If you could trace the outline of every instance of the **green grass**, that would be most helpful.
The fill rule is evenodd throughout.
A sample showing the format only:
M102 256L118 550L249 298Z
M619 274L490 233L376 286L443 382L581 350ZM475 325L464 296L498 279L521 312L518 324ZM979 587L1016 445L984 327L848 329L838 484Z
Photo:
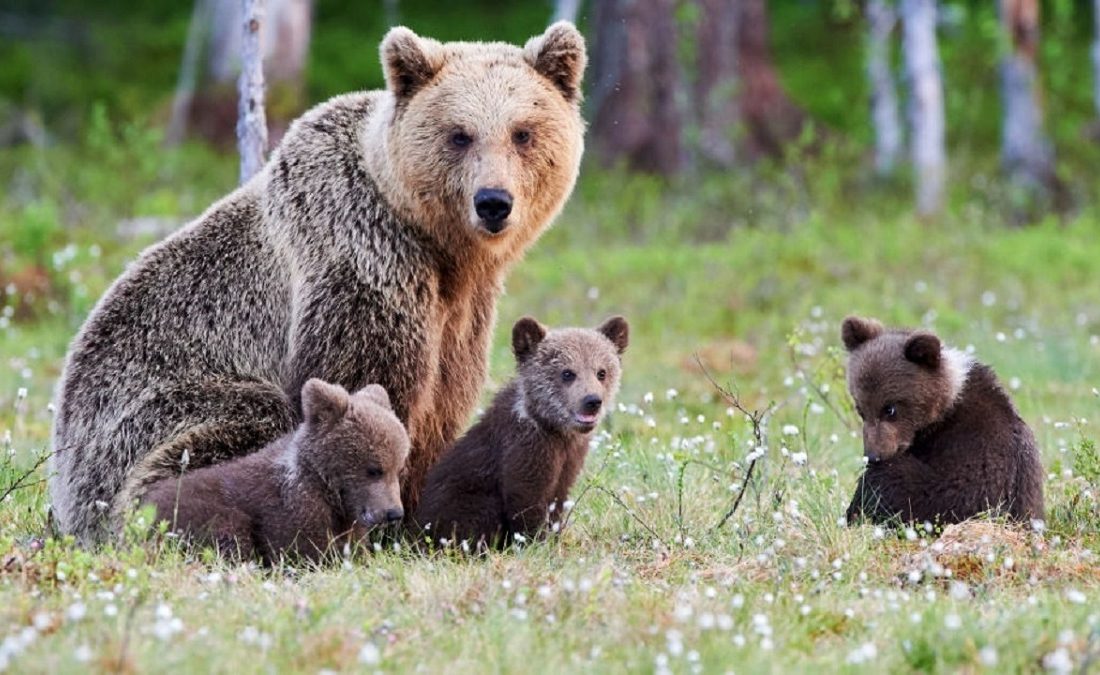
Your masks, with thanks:
M137 538L108 550L90 551L48 537L46 488L40 483L18 490L0 504L0 642L11 637L8 666L17 671L150 670L237 671L296 670L599 671L1035 670L1064 658L1077 667L1100 651L1098 465L1095 446L1100 378L1100 221L1089 215L1025 229L1003 230L980 199L964 202L939 223L920 223L887 199L852 209L827 176L810 184L812 207L741 209L737 200L753 190L757 204L783 204L784 186L775 181L768 196L734 178L708 177L690 193L619 175L590 172L560 222L515 270L502 300L492 366L494 387L513 372L506 340L512 320L528 312L551 324L593 324L615 311L627 315L633 328L619 410L610 418L578 484L571 523L562 536L521 550L475 558L384 550L332 568L264 571L250 566L229 566L177 550L170 542ZM891 323L930 325L951 343L970 346L1002 375L1043 447L1049 517L1043 535L1020 535L979 523L970 541L977 553L952 556L935 552L933 534L838 525L862 462L854 418L843 390L838 325L850 311L878 316ZM0 327L0 415L1 487L12 483L48 444L51 394L67 344L93 301L143 242L114 240L97 227L71 226L62 214L83 199L45 194L41 213L20 216L57 221L37 250L66 293L51 310ZM734 517L716 530L745 479L752 428L697 370L695 355L750 408L777 407L767 423L768 447ZM215 179L195 179L196 200L215 190ZM953 570L950 578L933 575L925 553ZM174 175L158 169L144 179L154 185ZM115 204L95 220L132 212ZM809 460L799 467L790 456L803 451Z

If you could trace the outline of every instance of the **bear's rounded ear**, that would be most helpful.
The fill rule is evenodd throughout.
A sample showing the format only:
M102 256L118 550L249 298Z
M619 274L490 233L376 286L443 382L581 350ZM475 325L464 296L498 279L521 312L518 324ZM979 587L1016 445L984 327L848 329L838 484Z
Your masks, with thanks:
M381 384L368 384L354 394L358 397L360 396L369 400L376 404L388 409L392 410L392 405L386 389Z
M442 45L437 41L417 36L412 30L401 26L390 29L381 42L380 53L387 86L399 101L409 98L432 79L442 66Z
M619 355L625 351L629 343L629 325L623 316L613 316L601 324L596 330L610 340L615 346Z
M573 24L567 21L560 21L549 26L543 34L529 39L524 47L524 55L529 64L539 73L551 81L559 90L567 101L578 104L581 99L580 86L587 60L585 41L583 37Z
M513 327L512 336L513 351L518 363L522 363L533 355L538 345L546 336L546 328L531 316L525 316L517 321Z
M849 315L843 322L841 332L842 340L847 350L851 352L866 342L883 334L885 329L881 323L874 319L868 319Z
M942 344L938 337L930 333L918 332L909 337L905 343L904 354L907 360L918 365L931 369L936 369L940 365L942 354Z
M302 390L302 405L304 417L307 424L313 425L334 423L343 417L347 410L349 399L349 394L342 386L328 383L314 377L306 382Z

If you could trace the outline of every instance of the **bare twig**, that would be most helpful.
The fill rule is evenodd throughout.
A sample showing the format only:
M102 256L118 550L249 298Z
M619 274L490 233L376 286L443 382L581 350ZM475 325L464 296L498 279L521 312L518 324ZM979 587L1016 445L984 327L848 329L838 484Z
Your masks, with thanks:
M40 484L46 481L46 477L35 480L29 480L48 460L52 453L46 452L37 456L32 466L22 472L12 483L8 485L0 495L0 502L2 502L10 495L16 491Z
M655 539L667 548L663 540L657 532L648 524L615 493L602 485L594 484L593 488L606 494L618 505L622 508L637 522Z
M843 424L850 430L855 428L849 415L845 415L836 405L830 397L816 384L811 376L807 374L798 361L795 350L792 345L788 345L788 355L792 366L796 372L800 375L802 380L814 394L829 410L835 414L839 421Z
M751 423L754 442L752 457L743 482L731 507L722 517L715 526L714 530L720 530L734 516L742 501L745 493L752 481L753 473L759 459L758 453L767 447L767 421L776 407L774 401L762 410L750 410L743 404L737 392L729 390L718 383L706 368L696 353L695 360L703 374L728 404L746 416Z

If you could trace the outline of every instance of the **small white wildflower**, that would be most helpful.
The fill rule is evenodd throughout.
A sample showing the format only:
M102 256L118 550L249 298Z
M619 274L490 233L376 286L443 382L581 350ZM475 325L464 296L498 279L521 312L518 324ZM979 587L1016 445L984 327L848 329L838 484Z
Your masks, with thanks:
M93 657L93 653L90 647L87 644L79 645L74 652L74 658L81 663L88 663Z
M643 397L643 401L648 404L654 402L654 395L652 391L648 391Z
M981 664L987 667L992 667L997 665L998 655L994 646L984 646L979 652L978 657Z
M1068 601L1074 604L1085 604L1087 600L1087 596L1082 592L1076 589L1070 589L1066 591L1066 597Z
M358 660L361 664L368 665L376 665L380 663L381 659L381 653L379 649L375 644L368 642L360 649L358 656Z
M796 452L791 455L791 459L793 463L797 466L804 466L807 462L808 458L807 453L803 452Z
M75 622L79 622L86 616L87 610L86 606L81 602L75 602L67 608L66 615L69 621Z
M50 615L45 612L39 612L34 615L32 619L33 627L39 632L47 630L51 626L52 622Z
M1063 646L1047 654L1043 657L1042 662L1043 667L1048 671L1056 673L1070 673L1073 669L1073 662L1068 652Z
M962 627L962 621L960 617L956 614L950 614L945 617L944 624L947 629L952 630L956 630Z
M17 392L16 398L20 401L26 398L28 394L28 391L26 387L18 387Z
M674 388L670 388L666 390L666 399L670 401L674 399L678 396L678 391Z
M799 434L799 428L795 425L791 424L787 424L782 427L782 434L786 436L795 436Z

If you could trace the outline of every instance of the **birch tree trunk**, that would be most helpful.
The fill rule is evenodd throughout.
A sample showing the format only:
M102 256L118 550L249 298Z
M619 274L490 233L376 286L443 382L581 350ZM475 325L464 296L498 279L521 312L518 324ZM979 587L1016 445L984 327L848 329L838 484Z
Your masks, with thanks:
M1096 109L1098 119L1100 119L1100 0L1094 0L1094 13L1095 35L1092 47L1092 57L1094 73L1094 102Z
M262 168L266 158L267 142L267 128L264 107L263 41L264 0L240 0L243 20L242 53L242 66L239 81L239 102L237 131L240 156L240 183L245 183Z
M867 47L868 57L867 70L871 93L871 115L875 138L875 170L881 176L892 174L897 164L902 150L902 134L897 93L891 66L890 51L891 36L897 21L897 15L891 0L868 0L866 8L868 24L868 40Z
M188 116L196 88L203 44L209 31L211 9L209 0L195 0L176 89L174 94L171 115L165 139L170 146L180 143L186 134Z
M555 0L554 5L554 12L552 18L551 23L564 20L575 24L576 23L580 5L580 0Z
M911 153L915 176L917 212L926 217L938 213L943 207L946 173L944 98L936 34L936 17L937 9L935 0L900 0L903 30L903 47L910 97Z
M695 107L698 115L699 135L699 154L706 160L720 167L727 168L733 166L736 158L735 135L740 119L738 92L738 54L739 0L700 0L698 23L696 27L697 65L697 79L695 85Z
M624 161L630 168L665 175L676 173L684 165L681 104L683 84L676 53L675 0L600 0L593 7L596 32L593 58L594 84L589 101L593 115L592 132L594 149L606 164Z
M1002 135L1002 163L1012 182L1032 195L1048 191L1053 182L1053 152L1043 130L1043 121L1039 94L1038 71L1036 61L1039 33L1039 0L1000 0L999 6L1001 22L1009 41L1001 62L1002 91L1004 111Z

